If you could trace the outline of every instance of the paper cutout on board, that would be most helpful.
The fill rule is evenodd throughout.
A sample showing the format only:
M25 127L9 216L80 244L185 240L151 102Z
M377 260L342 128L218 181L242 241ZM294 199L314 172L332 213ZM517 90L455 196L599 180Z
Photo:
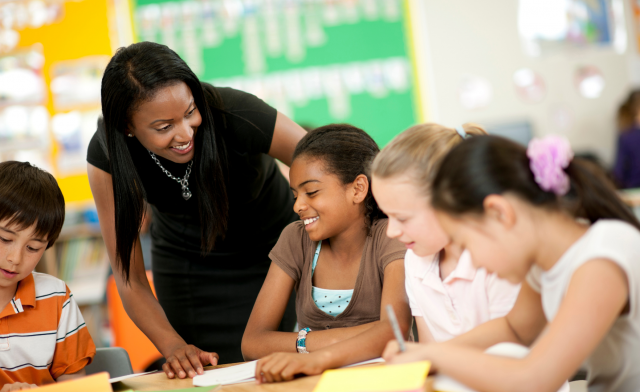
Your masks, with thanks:
M517 94L524 102L532 104L542 102L546 94L546 85L542 77L534 71L528 68L523 68L516 71L513 76L513 79Z
M594 66L585 66L579 68L576 70L575 81L578 90L581 95L586 98L593 99L600 97L605 87L605 81L604 76L598 68Z

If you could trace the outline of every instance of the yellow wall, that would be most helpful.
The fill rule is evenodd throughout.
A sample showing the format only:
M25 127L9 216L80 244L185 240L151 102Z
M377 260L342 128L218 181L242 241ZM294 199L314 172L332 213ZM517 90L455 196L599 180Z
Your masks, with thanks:
M38 43L42 44L45 61L43 71L46 82L48 86L51 79L51 65L60 61L79 59L86 56L99 55L112 55L111 43L109 37L108 21L107 14L108 0L81 0L65 2L63 18L58 22L36 29L28 28L20 31L20 38L19 47L27 47ZM67 177L57 177L67 203L90 200L92 198L86 174ZM50 89L48 93L47 107L52 117L55 113ZM53 142L53 157L57 155L57 150Z

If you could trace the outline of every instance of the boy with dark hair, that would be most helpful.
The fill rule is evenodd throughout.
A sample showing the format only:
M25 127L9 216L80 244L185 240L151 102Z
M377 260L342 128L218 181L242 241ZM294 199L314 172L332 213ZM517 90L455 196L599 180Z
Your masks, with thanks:
M51 174L24 162L7 161L0 163L0 384L2 391L25 389L85 375L84 367L92 361L96 350L77 305L65 283L52 276L33 271L46 249L52 246L60 233L65 215L64 199L56 181Z

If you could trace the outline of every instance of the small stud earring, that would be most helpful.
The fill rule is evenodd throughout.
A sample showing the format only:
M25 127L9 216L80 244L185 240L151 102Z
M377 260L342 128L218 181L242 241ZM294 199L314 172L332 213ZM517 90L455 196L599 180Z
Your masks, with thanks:
M135 136L131 133L130 133L126 136L131 137Z

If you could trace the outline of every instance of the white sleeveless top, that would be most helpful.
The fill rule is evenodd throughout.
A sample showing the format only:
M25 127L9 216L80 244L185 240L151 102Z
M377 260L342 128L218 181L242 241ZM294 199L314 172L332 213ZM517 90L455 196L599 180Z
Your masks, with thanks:
M549 271L545 272L537 266L533 266L527 277L527 281L532 288L541 293L543 310L549 323L555 318L565 295L573 273L586 262L598 258L603 258L615 262L626 273L629 287L629 313L618 318L608 333L587 359L585 365L588 371L589 392L613 391L630 392L640 391L640 231L625 222L614 220L600 220L592 225L589 229L577 242L573 244Z

